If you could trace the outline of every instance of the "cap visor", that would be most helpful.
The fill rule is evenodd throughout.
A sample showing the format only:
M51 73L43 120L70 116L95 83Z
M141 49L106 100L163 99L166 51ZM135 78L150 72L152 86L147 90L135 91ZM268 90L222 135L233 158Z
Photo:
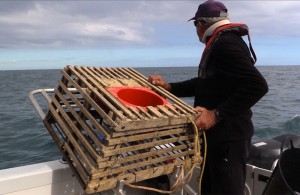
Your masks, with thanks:
M190 19L189 18L188 22L192 20L195 20L197 18L195 17L194 17Z

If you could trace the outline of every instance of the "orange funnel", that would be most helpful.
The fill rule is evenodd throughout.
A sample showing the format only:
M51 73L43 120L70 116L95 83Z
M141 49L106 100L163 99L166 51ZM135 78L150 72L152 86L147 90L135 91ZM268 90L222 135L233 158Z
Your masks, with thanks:
M162 97L153 91L147 88L143 87L109 87L107 90L115 96L121 102L125 105L127 106L136 107L138 106L143 107L151 106L155 107L159 105L164 105L169 103L166 99Z

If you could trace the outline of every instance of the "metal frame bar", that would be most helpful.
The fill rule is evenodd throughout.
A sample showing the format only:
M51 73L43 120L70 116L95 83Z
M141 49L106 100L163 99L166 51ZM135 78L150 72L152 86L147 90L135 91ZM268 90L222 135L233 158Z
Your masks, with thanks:
M42 119L43 121L45 117L45 114L37 100L36 101L35 95L39 94L40 93L42 94L45 99L48 103L52 100L51 99L48 93L50 93L48 92L54 93L54 89L36 89L38 90L34 90L29 93L29 97L35 109L38 113Z

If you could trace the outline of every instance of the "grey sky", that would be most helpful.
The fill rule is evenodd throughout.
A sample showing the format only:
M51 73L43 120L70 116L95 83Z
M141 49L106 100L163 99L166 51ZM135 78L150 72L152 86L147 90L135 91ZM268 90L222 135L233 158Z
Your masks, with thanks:
M49 52L49 50L63 50L67 51L97 49L101 52L106 49L111 50L115 49L119 50L124 49L125 53L132 49L158 49L152 53L159 56L162 50L166 58L177 54L164 53L175 49L178 53L181 47L183 52L188 51L193 54L194 58L199 58L199 54L204 46L199 43L192 22L186 22L189 18L193 17L198 6L202 1L168 0L140 1L136 0L110 1L99 0L85 1L40 1L0 1L0 51L10 57L0 57L0 66L9 67L9 63L24 60L25 56L18 57L21 53L15 53L20 50L36 53L42 50ZM230 21L246 23L249 27L254 47L262 60L262 64L268 64L271 59L275 62L286 63L284 59L274 59L282 50L287 53L282 55L292 58L294 64L299 60L297 52L300 41L300 1L236 1L230 1L221 1L228 7ZM75 58L77 56L66 54L65 59ZM194 48L201 46L196 53ZM186 59L192 55L185 55ZM41 58L40 61L48 59Z
M195 12L200 1L0 1L0 22L1 28L0 32L2 48L35 47L64 47L68 46L83 47L95 46L102 43L106 46L111 46L115 45L121 41L127 42L126 44L148 44L155 40L155 36L157 25L168 24L184 24ZM296 1L223 1L229 9L229 17L235 21L246 22L251 28L251 32L256 35L264 35L271 33L271 36L291 35L295 36L299 36L299 32L300 2Z

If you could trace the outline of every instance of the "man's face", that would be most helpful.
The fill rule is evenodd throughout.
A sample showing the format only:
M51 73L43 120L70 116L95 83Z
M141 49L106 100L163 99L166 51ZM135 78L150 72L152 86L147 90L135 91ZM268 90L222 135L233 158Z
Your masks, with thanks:
M196 31L200 41L201 42L203 36L205 31L205 26L200 22L196 21L194 22L196 29Z

